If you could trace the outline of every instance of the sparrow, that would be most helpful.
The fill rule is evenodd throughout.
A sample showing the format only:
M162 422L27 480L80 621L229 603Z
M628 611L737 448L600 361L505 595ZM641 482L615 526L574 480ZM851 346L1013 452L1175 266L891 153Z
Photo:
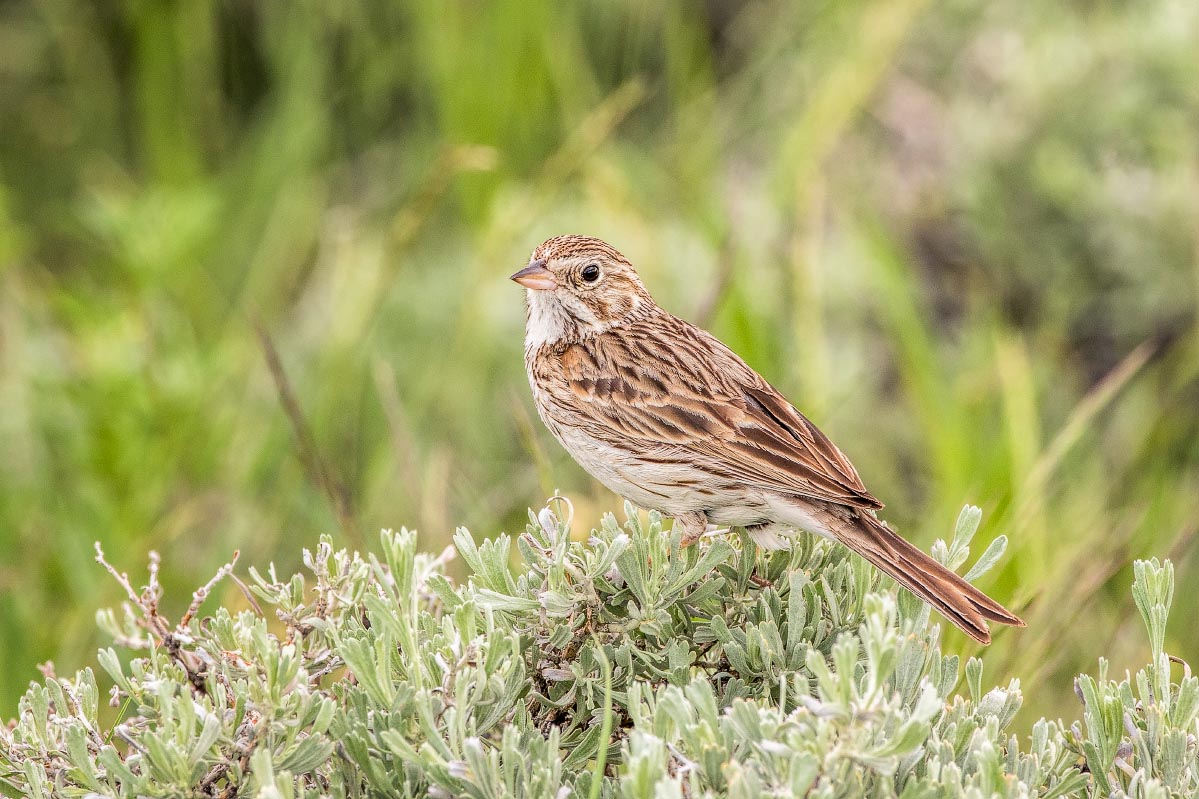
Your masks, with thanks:
M658 307L628 259L604 241L576 234L548 239L533 251L529 264L510 277L526 289L525 365L538 413L551 433L584 469L613 492L640 507L673 518L686 546L701 538L709 525L743 528L757 545L766 549L787 548L789 536L804 530L838 541L886 573L980 643L990 643L988 621L1017 626L1025 622L893 531L874 514L884 505L868 492L850 460L809 420L742 359L712 335Z

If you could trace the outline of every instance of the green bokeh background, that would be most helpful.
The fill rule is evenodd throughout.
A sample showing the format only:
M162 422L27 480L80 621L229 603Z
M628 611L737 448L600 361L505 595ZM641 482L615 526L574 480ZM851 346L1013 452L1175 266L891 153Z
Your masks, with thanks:
M1022 677L1031 717L1078 714L1070 678L1105 653L1119 670L1147 656L1128 590L1133 557L1172 556L1180 569L1170 649L1199 662L1199 321L1199 6L1190 0L1079 3L874 2L412 2L11 0L0 5L0 708L4 717L44 659L67 671L92 662L94 609L121 601L119 589L92 561L94 540L136 577L149 549L162 553L169 610L186 607L191 591L237 548L246 564L292 566L323 531L359 547L383 527L416 526L427 549L442 549L458 523L484 535L517 528L554 488L570 495L584 524L620 504L574 465L536 421L522 368L522 293L505 279L543 238L568 231L603 236L631 257L662 305L715 331L816 420L853 459L893 525L924 546L948 533L963 502L984 508L983 538L1008 535L1010 552L982 586L1023 614L1029 629L999 633L988 664L994 678ZM259 325L273 340L331 479L345 492L345 520L310 475L254 330Z

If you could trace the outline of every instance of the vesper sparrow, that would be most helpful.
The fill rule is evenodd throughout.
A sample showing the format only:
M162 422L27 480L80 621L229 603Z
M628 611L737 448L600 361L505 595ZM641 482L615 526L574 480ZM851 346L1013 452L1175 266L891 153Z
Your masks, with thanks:
M737 355L710 334L666 312L655 303L628 260L611 246L595 238L571 235L549 239L534 250L529 265L511 277L527 289L525 361L537 408L546 426L583 468L615 493L637 505L674 518L688 545L699 538L709 524L743 527L760 547L786 548L786 536L799 528L840 541L930 604L977 641L990 643L987 621L1023 626L1022 620L888 528L873 512L884 505L867 491L851 462L823 433Z

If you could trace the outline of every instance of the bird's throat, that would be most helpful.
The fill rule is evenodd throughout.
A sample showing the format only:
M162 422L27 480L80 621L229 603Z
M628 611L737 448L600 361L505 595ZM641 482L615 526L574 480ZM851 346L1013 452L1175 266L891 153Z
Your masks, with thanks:
M527 300L526 329L525 346L527 350L535 350L547 345L552 345L564 340L578 339L580 333L578 320L554 297L543 292L529 290Z

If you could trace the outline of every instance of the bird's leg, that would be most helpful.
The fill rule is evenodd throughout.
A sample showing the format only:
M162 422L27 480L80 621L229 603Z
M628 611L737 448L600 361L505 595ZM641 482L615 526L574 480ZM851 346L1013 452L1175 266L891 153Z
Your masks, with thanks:
M674 528L682 530L681 546L686 547L690 546L700 539L706 531L708 521L705 512L690 512L679 515L674 518Z

